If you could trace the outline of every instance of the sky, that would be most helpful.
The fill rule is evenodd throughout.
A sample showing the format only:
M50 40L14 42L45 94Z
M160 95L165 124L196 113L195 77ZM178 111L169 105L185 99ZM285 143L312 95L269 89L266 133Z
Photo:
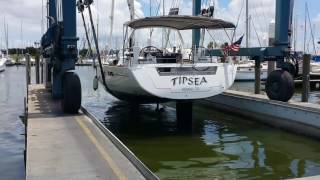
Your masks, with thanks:
M20 47L33 46L41 37L42 2L47 0L0 0L0 48L4 48L4 18L9 26L9 47ZM249 13L251 16L251 25L250 46L266 46L268 37L269 22L274 19L275 13L275 0L249 0ZM320 28L320 12L318 9L320 6L320 0L294 0L295 3L294 14L297 24L297 30L298 34L297 39L297 50L303 50L304 29L305 3L307 3L310 11L310 21L312 22L307 24L308 31L307 36L307 50L313 52L312 40L310 30L310 23L313 28L315 42L320 41L320 31L316 30ZM203 7L207 7L207 3L214 3L216 8L215 17L226 20L238 25L236 32L237 38L245 33L245 9L243 8L245 0L202 0ZM110 27L110 17L111 0L94 0L93 11L95 21L99 23L99 41L101 46L105 46L108 42ZM114 45L119 47L122 41L123 23L129 20L129 12L127 4L127 0L115 0L115 12L114 37L112 41ZM135 0L135 9L137 17L144 17L150 15L150 0ZM214 39L217 43L228 41L228 39L224 32L210 32L211 36L206 35L205 44ZM180 14L191 14L192 4L192 0L180 0L179 7L181 11ZM80 18L80 14L78 14L77 31L80 39L79 44L80 49L84 38L82 22ZM190 32L182 32L186 46L191 44ZM152 4L152 15L157 15L157 2L163 0L151 0ZM167 13L172 4L173 0L165 0L165 12ZM161 39L160 32L156 30L153 34L153 39ZM316 45L317 51L320 47ZM162 10L160 10L159 14L162 14ZM88 17L86 12L85 16Z

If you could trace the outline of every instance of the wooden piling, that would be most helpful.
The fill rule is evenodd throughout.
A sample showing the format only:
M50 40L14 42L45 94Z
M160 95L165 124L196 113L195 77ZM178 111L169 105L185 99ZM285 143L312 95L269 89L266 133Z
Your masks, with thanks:
M309 54L305 54L303 57L303 68L302 87L302 102L308 102L310 89L310 65L311 55Z
M275 61L268 61L268 75L275 70Z
M28 86L31 82L31 77L30 76L31 72L30 61L30 55L28 54L25 55L26 61L26 82Z
M40 72L41 76L40 74L41 78L41 84L43 84L43 77L44 76L43 72L44 74L43 70L44 66L43 68L44 60L42 55L41 58L41 74Z
M274 39L274 30L275 32L274 27L272 24L271 26L268 27L272 29L270 30L273 31L271 34L269 31L269 41L268 43L269 47L274 47L275 37ZM268 75L276 69L276 62L274 61L268 61Z
M259 59L255 61L255 94L260 94L261 90L260 83L261 85L261 66L260 68L261 64L261 58L259 58Z
M35 71L36 77L36 84L39 84L40 82L40 58L41 57L37 56L36 55L35 62L36 68L35 66L36 73Z

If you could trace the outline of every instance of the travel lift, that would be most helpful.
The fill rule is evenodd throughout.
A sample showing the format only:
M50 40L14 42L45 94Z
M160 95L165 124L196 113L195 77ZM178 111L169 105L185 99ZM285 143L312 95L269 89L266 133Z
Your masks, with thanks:
M276 0L276 15L275 40L274 47L252 48L241 48L239 52L230 52L228 56L248 56L255 60L256 80L256 85L255 92L259 94L260 88L260 65L262 61L277 61L277 66L280 70L273 71L269 76L266 82L266 91L269 98L273 100L284 101L288 101L293 96L294 90L294 85L293 76L296 76L298 72L297 61L291 53L290 45L291 27L292 22L293 0ZM176 101L176 108L178 127L187 128L192 124L192 110L193 105L192 101ZM193 0L193 15L197 16L200 15L209 15L214 12L214 7L210 7L206 10L201 10L201 0ZM200 30L193 30L192 37L192 46L199 46L200 40ZM83 2L79 0L78 7L82 4L78 11L82 13L86 6L89 10L90 15L90 6L93 2L93 0L84 0ZM220 49L210 51L211 55L223 57L224 55ZM96 36L94 34L97 51L99 53ZM91 17L90 19L93 32L95 32ZM101 66L101 60L98 54L99 65ZM107 89L107 86L104 81L104 85ZM105 75L101 71L102 76ZM102 67L99 69L102 71Z
M260 73L261 71L260 66L262 61L275 61L278 69L271 72L268 77L266 83L266 92L269 99L286 102L290 100L294 93L294 86L295 88L293 77L297 77L299 68L297 60L291 50L290 43L291 37L292 19L294 0L276 0L276 13L275 36L273 47L245 48L241 48L239 52L230 52L228 56L247 56L255 60L255 72L256 76L255 85L255 93L260 94ZM180 102L177 102L176 109L177 115L178 127L192 127L192 105L192 101L184 101ZM201 0L193 0L193 15L196 16L206 14L204 10L201 11ZM199 46L201 34L199 30L193 30L192 35L192 46ZM225 56L221 50L222 49L214 49L209 52L213 56L223 57ZM209 14L214 10L214 6L205 11Z
M74 72L75 68L75 64L78 59L77 43L78 39L76 29L76 0L48 0L48 22L47 20L48 29L41 39L41 45L42 55L44 59L44 76L46 88L51 90L52 96L55 99L61 100L61 106L64 113L77 113L81 105L81 84L78 75Z
M74 71L77 58L77 53L76 20L76 0L49 0L48 19L48 29L41 41L42 53L45 63L45 77L46 87L51 88L53 99L60 99L63 111L67 113L77 113L81 105L81 84L78 76ZM295 60L291 53L290 47L291 25L292 20L293 0L276 0L276 21L275 40L274 47L254 48L241 48L239 52L230 52L229 56L249 56L256 61L256 71L259 72L261 61L276 61L279 69L272 72L269 76L266 83L266 91L269 98L274 100L287 101L293 96L294 90L294 83L293 78L297 73L297 66L293 63ZM182 117L176 119L183 119L192 117L192 102L177 102L177 116ZM193 0L193 15L201 15L201 0ZM200 41L200 30L194 30L192 38L193 45L198 46ZM216 56L224 56L220 50L211 50L211 55ZM84 4L89 7L93 0L84 0ZM260 73L256 73L258 78Z
M260 93L260 68L261 62L266 61L272 61L276 62L278 70L275 70L270 73L267 79L265 86L266 92L270 100L274 100L286 102L290 100L294 93L294 82L293 77L297 77L299 68L297 60L290 47L291 42L292 24L292 19L294 0L276 0L276 11L275 34L275 39L273 47L245 48L241 48L239 52L230 52L229 56L248 56L255 60L255 75L256 73L255 82L255 93L258 94ZM216 56L223 56L220 49L218 50L216 49L211 51L211 55ZM195 31L193 35L193 39L197 44L199 41L199 32ZM200 0L193 0L197 2L196 4L196 10L200 10Z

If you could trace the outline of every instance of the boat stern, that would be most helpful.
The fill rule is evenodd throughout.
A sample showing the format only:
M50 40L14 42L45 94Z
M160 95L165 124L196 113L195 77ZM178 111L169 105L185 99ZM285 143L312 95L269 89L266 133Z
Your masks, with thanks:
M136 67L132 72L137 81L142 88L149 93L160 98L163 98L175 100L189 100L206 98L220 94L229 88L234 83L236 72L236 67L234 64L222 63L200 63L198 64L191 64L183 65L179 64L165 65L145 65Z

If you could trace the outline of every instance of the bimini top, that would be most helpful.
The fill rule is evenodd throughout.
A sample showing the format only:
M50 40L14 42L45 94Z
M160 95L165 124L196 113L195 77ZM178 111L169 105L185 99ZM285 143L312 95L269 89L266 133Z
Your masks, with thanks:
M133 20L129 22L126 23L126 25L134 29L148 28L153 27L165 27L180 30L201 29L201 28L210 29L222 29L235 28L235 25L233 23L225 21L218 19L214 19L206 17L200 16L188 16L177 15L173 16L162 16L148 17L140 19Z

